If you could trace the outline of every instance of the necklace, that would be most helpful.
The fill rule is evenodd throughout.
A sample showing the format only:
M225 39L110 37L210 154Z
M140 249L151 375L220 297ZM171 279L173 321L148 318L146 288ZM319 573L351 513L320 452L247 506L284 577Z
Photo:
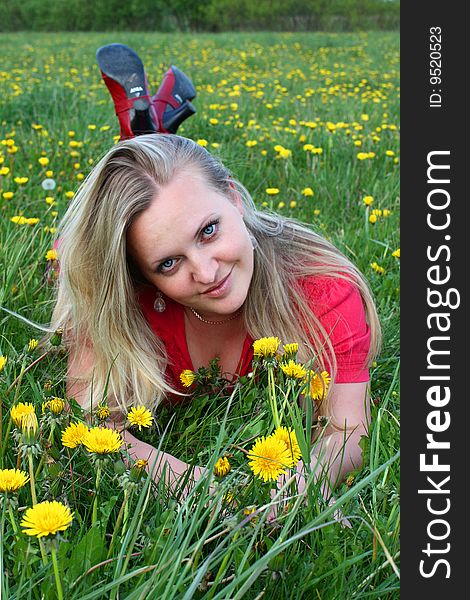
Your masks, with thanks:
M211 325L216 325L228 322L235 319L236 318L241 314L242 310L241 307L238 311L228 318L218 321L214 321L208 320L202 317L194 308L190 307L189 307L191 311L194 315L196 318L205 323Z

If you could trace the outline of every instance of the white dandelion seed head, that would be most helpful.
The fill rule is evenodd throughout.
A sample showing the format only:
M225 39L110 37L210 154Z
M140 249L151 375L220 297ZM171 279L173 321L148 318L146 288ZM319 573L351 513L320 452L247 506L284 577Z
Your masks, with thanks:
M55 180L51 178L46 178L48 179L43 180L41 184L41 187L45 190L51 190L55 189L56 185L56 184Z

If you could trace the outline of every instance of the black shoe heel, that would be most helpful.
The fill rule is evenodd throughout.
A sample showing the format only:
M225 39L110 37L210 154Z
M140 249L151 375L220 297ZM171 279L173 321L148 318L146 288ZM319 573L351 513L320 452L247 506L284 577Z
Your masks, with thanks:
M195 107L187 100L176 109L168 109L164 112L163 117L163 125L166 130L170 133L175 134L180 124L186 119L190 116L196 113Z

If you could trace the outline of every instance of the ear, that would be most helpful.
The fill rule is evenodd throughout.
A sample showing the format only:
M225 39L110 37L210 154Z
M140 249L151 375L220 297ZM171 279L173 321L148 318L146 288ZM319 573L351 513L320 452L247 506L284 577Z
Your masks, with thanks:
M244 214L244 207L242 198L240 193L232 180L229 181L230 191L230 199L232 203L238 210L242 218Z

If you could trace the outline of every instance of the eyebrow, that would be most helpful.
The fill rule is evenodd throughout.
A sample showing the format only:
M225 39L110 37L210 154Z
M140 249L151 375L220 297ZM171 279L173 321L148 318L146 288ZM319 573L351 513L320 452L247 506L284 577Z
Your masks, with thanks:
M193 241L197 239L200 233L202 228L213 220L217 218L217 213L212 213L203 219L196 231L193 237ZM165 257L152 261L151 266L153 268L169 259L174 258L174 254L170 254Z

